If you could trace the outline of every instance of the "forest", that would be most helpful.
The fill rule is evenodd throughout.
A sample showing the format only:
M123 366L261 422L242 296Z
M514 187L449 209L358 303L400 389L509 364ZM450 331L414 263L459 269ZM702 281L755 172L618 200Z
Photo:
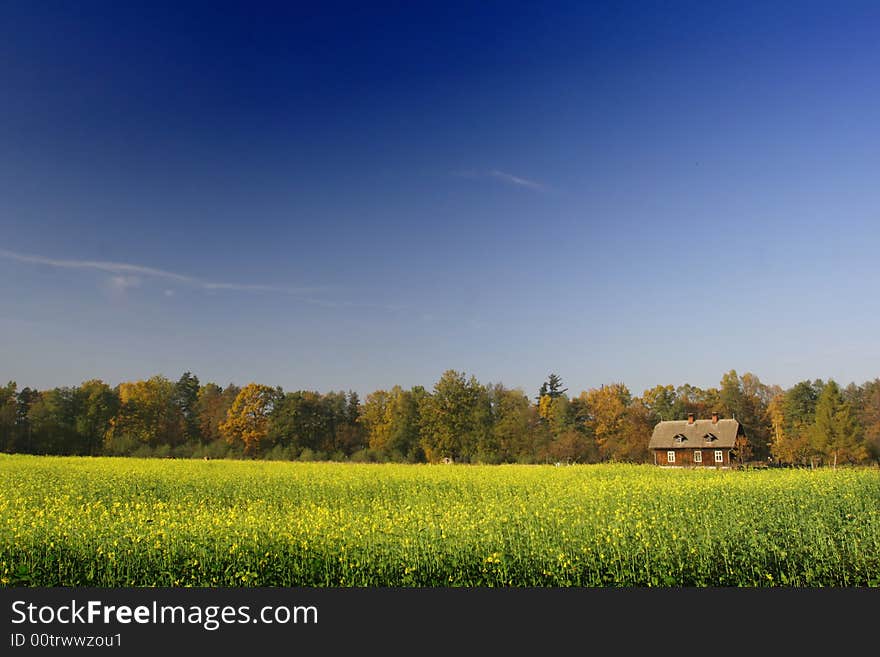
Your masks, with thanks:
M32 454L193 458L238 458L306 461L508 463L546 463L651 462L647 446L654 425L661 420L684 419L690 413L706 418L713 412L739 420L749 441L735 454L738 464L810 467L822 465L875 464L880 460L880 378L843 387L832 380L804 380L787 389L763 383L752 373L740 375L733 369L723 375L717 387L658 385L636 396L622 383L613 383L570 395L560 376L552 372L532 396L499 383L484 384L463 372L447 370L430 390L422 386L374 391L361 400L356 392L285 391L279 386L202 383L196 375L186 371L176 382L161 375L111 386L99 379L84 381L80 386L36 390L11 381L0 389L0 452Z

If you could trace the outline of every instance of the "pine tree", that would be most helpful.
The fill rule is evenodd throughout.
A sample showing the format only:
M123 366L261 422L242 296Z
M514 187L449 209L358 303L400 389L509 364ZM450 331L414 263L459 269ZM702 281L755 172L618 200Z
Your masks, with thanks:
M838 462L843 460L857 462L867 458L867 451L859 440L858 427L849 405L844 401L839 387L832 379L825 386L817 402L815 413L815 419L812 429L812 445L815 451L830 460L835 468Z
M544 396L549 396L552 400L564 394L569 389L565 388L562 388L562 380L557 374L553 373L548 375L548 380L543 383L540 388L536 400L539 404Z

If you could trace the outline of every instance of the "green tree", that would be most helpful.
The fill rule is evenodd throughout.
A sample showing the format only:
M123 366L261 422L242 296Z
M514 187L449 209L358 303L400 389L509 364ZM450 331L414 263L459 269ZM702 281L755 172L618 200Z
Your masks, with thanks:
M198 403L199 399L200 385L198 377L187 371L180 378L174 386L173 401L181 418L183 424L182 428L184 440L195 443L201 440Z
M844 401L839 386L831 379L825 386L817 402L812 433L812 445L815 451L836 467L838 462L845 461L856 463L864 460L868 457L867 449L859 442L857 426L848 403Z
M562 382L560 377L554 373L551 373L542 385L539 390L536 400L540 417L548 421L553 413L553 408L554 401L564 396L568 388L562 388Z
M550 373L546 382L542 383L535 401L539 401L542 397L547 396L555 398L567 392L567 388L563 388L561 377L554 373Z
M721 392L715 388L705 389L686 383L676 388L676 409L679 414L675 419L684 419L689 413L693 413L698 418L707 417L722 405L721 398Z
M42 392L30 406L28 416L30 427L29 445L27 451L37 454L69 455L82 453L84 448L76 427L76 421L78 408L77 389L68 387L60 387Z
M782 410L784 417L783 430L787 433L794 433L799 427L810 426L815 422L815 413L817 402L825 384L818 379L812 382L808 380L802 381L785 391L783 399Z
M745 398L741 381L735 370L731 370L722 376L719 395L719 399L722 409L723 414L728 417L736 418L742 422L742 418L744 414Z
M17 409L17 384L13 381L9 381L6 386L0 387L0 447L3 451L12 452L17 451L17 433L16 429Z
M585 392L578 398L571 400L564 394L553 396L549 394L542 396L537 407L540 423L534 430L536 438L533 442L537 458L542 461L573 463L595 461L596 453L594 441L587 426L589 414L585 398Z
M319 454L324 457L334 448L335 430L335 422L330 403L319 392L300 390L286 394L279 399L271 418L270 436L272 444L277 444L289 449L292 454L299 455L305 450L313 454Z
M492 426L494 441L497 446L497 459L502 462L534 462L538 452L542 446L538 439L544 429L541 425L537 410L523 391L518 389L514 390L508 389L499 383L488 388L493 417Z
M478 463L495 464L500 462L500 447L492 430L493 420L492 405L488 387L481 384L472 376L469 385L472 396L471 419L474 436L474 448L471 460Z
M763 384L755 374L747 373L740 377L735 370L731 370L722 377L718 399L722 413L726 416L735 418L742 425L747 441L738 451L742 458L746 453L763 462L770 454L771 432L771 422L768 411L769 402L778 391Z
M394 459L401 458L408 461L422 460L423 455L420 443L420 432L419 399L424 396L424 389L420 394L418 390L404 390L399 386L395 386L391 389L386 415L388 426L388 444L386 450Z
M574 409L567 395L559 395L561 396L551 397L551 402L548 409L547 418L551 433L554 435L559 435L564 432L575 428L575 422Z
M426 458L430 461L437 461L446 458L468 461L475 457L482 459L488 457L489 447L486 442L491 436L491 413L487 390L472 376L468 380L464 373L448 369L435 385L432 394L424 396L419 408L421 442Z
M25 451L31 451L32 443L32 429L29 417L29 412L31 407L40 397L40 392L29 387L24 387L16 396L15 442L19 445L23 447Z
M96 455L101 453L103 443L112 421L119 411L120 407L120 400L118 394L108 385L102 381L96 379L83 382L77 391L77 411L75 421L76 430L80 437L86 455Z
M641 402L650 413L651 422L655 424L661 421L665 421L681 419L686 414L677 397L674 386L670 385L658 385L650 389L645 390L641 398Z
M343 414L338 420L336 425L335 448L337 454L348 456L366 447L366 436L363 426L359 421L361 411L361 407L358 394L350 390L345 400L345 408Z

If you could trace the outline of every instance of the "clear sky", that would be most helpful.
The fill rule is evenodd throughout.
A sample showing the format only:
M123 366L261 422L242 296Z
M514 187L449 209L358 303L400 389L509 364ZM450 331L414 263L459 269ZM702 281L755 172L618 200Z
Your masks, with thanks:
M258 382L294 390L354 390L363 395L395 384L432 386L446 368L534 393L552 371L574 392L623 381L635 395L657 384L715 386L730 368L783 386L818 377L860 383L880 375L880 7L877 2L425 3L144 3L25 3L0 4L0 378L43 389L99 377L110 383L192 371L204 382Z

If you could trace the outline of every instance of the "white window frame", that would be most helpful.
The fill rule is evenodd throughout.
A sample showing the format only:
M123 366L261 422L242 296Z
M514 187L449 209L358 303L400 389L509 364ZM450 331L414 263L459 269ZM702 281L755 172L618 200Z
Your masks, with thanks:
M723 450L715 450L714 455L714 459L715 463L723 463L724 459Z
M694 451L693 457L694 463L702 463L702 451L698 449Z
M671 450L667 451L667 463L675 463L675 452L674 450Z

